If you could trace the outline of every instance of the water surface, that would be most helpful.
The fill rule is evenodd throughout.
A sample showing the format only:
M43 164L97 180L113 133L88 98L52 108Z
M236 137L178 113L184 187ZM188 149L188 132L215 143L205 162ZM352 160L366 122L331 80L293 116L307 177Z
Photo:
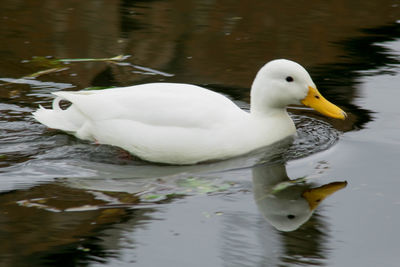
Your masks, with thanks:
M279 1L157 1L55 2L9 1L5 0L0 11L0 54L2 58L0 69L0 235L0 260L1 266L125 266L134 264L143 266L397 266L400 215L398 161L400 157L400 113L397 102L399 96L400 14L399 1ZM52 99L49 93L60 90L78 90L90 87L122 86L157 81L194 83L227 95L243 108L248 109L250 86L256 72L266 61L281 57L296 60L308 69L319 89L328 99L342 107L350 115L346 121L327 119L310 110L294 107L288 108L299 131L294 140L286 140L267 149L229 160L182 167L151 164L126 155L117 148L89 143L47 128L34 121L30 114L39 104L50 107ZM304 199L304 193L327 189L333 190L333 194L313 206ZM129 56L120 61L55 62L56 59L110 58L118 55Z

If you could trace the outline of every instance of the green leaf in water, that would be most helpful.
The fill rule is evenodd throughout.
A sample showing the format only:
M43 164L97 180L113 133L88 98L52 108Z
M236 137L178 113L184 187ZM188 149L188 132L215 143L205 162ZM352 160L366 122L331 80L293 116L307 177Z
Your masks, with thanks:
M53 73L66 70L70 68L64 67L55 67L57 68L53 68L40 71L34 73L24 77L22 78L36 78L42 75Z
M227 183L218 184L214 184L212 181L204 180L192 177L189 177L189 178L181 180L178 182L178 186L179 186L186 189L186 191L193 192L191 191L196 191L200 193L211 193L220 191L224 191L230 188L230 185Z
M150 194L152 195L148 194L150 195L143 195L141 198L144 200L151 201L160 200L165 198L165 195L157 194Z
M28 79L31 78L36 78L43 75L63 71L69 69L68 67L65 67L65 64L73 62L99 62L112 61L110 62L117 61L122 61L128 58L128 55L119 55L114 57L108 58L86 58L64 59L58 59L47 57L36 56L32 58L31 62L42 68L46 68L46 69L24 76L16 80ZM14 82L7 82L9 83L1 84L1 86L8 85ZM98 90L97 88L91 90ZM105 88L100 88L103 89ZM91 89L86 89L89 90Z
M57 68L62 66L64 64L57 59L53 58L46 57L36 56L32 58L31 62L40 67L49 68Z
M104 61L122 61L128 58L130 56L128 55L119 55L114 57L108 58L80 58L62 59L58 59L59 62L67 63L72 62L87 62Z

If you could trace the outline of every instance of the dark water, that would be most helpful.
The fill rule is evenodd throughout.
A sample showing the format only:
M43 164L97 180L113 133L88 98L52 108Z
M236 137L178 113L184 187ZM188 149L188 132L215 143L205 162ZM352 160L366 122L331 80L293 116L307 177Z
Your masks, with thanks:
M5 1L0 6L0 239L0 266L357 266L399 266L400 180L398 163L400 158L400 110L398 106L400 75L400 1L180 1ZM292 143L287 140L268 149L227 161L179 167L150 164L128 156L116 148L88 143L56 131L52 131L34 121L29 114L40 104L50 106L52 92L59 90L78 90L90 87L120 86L159 81L192 83L204 86L231 97L240 107L248 108L250 83L259 67L273 58L288 58L299 62L308 69L319 89L326 97L343 108L350 115L346 121L326 119L312 111L295 107L289 109L297 125L298 135ZM305 193L327 188L336 191L313 210L303 197ZM129 56L120 61L105 60L119 55ZM104 60L77 62L72 60L84 58Z

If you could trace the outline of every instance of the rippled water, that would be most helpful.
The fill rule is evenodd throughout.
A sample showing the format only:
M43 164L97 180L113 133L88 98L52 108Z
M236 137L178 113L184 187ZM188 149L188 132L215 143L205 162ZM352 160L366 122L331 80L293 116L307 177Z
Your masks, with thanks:
M2 190L8 190L31 186L36 182L51 181L59 177L89 177L106 178L110 175L114 178L136 178L164 176L182 172L221 171L228 171L232 169L250 167L262 161L272 161L277 160L281 162L304 157L325 150L335 143L339 137L339 132L327 123L316 119L299 115L292 116L298 130L296 137L264 149L254 152L249 155L232 160L210 164L200 164L200 166L179 167L165 166L148 163L128 155L119 148L105 145L96 145L90 142L82 141L58 131L49 129L35 121L31 116L32 108L21 108L16 105L2 105L1 113L3 121L2 134L0 138L2 159L2 170L1 174L3 183ZM109 169L114 169L111 173Z
M400 115L397 102L399 96L400 14L398 1L273 2L254 0L247 2L158 1L54 2L11 1L5 0L0 11L0 100L0 239L0 266L312 266L397 266L400 215L398 191L399 127ZM296 60L307 68L322 94L350 114L346 121L327 119L308 109L290 106L289 111L298 129L296 137L240 157L190 166L171 166L144 162L114 147L84 142L58 131L51 130L33 120L31 114L39 105L50 106L53 91L129 85L148 82L183 82L201 85L228 96L244 109L248 110L249 88L257 70L268 60L282 57ZM119 61L106 60L118 55L127 55Z

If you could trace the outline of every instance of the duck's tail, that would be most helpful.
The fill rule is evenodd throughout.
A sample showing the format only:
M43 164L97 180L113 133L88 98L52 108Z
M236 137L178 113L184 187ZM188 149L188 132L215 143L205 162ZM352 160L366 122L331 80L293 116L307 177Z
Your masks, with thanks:
M82 127L86 120L83 114L72 104L67 108L63 110L60 106L60 101L65 99L59 96L53 100L52 109L48 109L44 108L40 105L38 109L34 112L32 114L35 119L41 123L49 127L49 128L58 129L69 133L75 135L80 128Z

